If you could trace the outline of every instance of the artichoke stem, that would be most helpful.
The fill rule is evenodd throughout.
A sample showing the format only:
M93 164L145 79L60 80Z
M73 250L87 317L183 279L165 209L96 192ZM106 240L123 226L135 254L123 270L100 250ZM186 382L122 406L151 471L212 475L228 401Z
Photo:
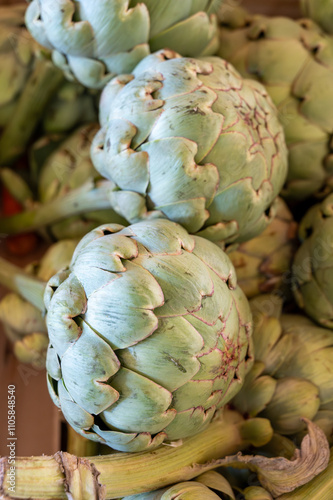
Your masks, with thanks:
M43 312L44 312L45 308L43 299L46 283L32 276L13 264L0 257L0 283L12 291L18 294Z
M44 112L46 106L57 89L64 80L63 72L52 64L50 60L42 56L37 59L33 70L18 101L10 120L3 131L0 141L0 165L10 164L21 155L23 154L30 139L38 123Z
M86 213L97 210L103 210L112 208L109 196L110 191L114 189L114 185L105 180L99 187L94 187L93 182L88 182L83 186L73 190L65 195L46 203L41 204L37 207L11 216L1 218L0 223L0 233L10 235L37 230L58 222L69 217Z
M214 461L227 455L235 453L247 447L253 441L267 441L272 435L267 432L268 421L261 419L260 427L253 418L254 428L251 436L249 420L247 421L246 440L242 437L244 420L237 413L235 419L226 411L226 416L211 423L205 431L172 446L163 445L154 451L133 453L115 453L110 455L87 458L78 458L66 453L59 452L54 456L16 458L16 487L13 495L8 488L9 474L8 458L4 457L0 461L0 489L8 498L25 499L66 498L66 491L72 494L72 498L88 498L83 495L93 491L97 494L89 498L114 499L147 491L151 491L181 481L189 480L217 466ZM257 435L262 425L262 439Z

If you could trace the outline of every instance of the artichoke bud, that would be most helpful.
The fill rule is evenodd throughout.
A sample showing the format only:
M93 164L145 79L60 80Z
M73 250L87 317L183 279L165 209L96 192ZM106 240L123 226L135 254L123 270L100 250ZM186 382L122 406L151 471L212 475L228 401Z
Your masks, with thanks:
M332 110L333 94L333 41L320 30L314 23L307 20L294 20L282 17L267 17L259 15L238 15L237 22L221 16L219 56L224 58L234 65L244 78L253 78L264 84L278 110L280 122L283 126L289 153L289 169L286 183L282 192L284 196L294 200L301 200L314 195L321 196L332 188L331 150L330 143L333 130ZM324 0L309 0L313 4L329 4Z
M333 233L333 195L329 195L323 202L312 207L306 214L300 224L300 238L304 241L295 255L292 269L293 275L293 289L296 300L301 308L315 321L325 327L329 328L333 328L333 289L332 280L333 276L332 271L331 261L333 257L332 243Z
M34 332L41 332L46 335L47 331L44 318L39 310L16 294L14 293L9 293L0 301L0 319L13 333L13 339L17 339Z
M125 85L124 78L112 80L103 91L100 106L102 127L94 139L91 151L93 163L102 176L114 182L118 188L113 192L112 205L118 213L132 223L155 216L167 218L182 225L190 232L214 241L223 247L233 243L247 241L262 232L272 220L275 213L273 203L284 183L287 171L286 150L282 128L278 120L276 110L263 87L258 83L242 79L230 64L217 57L204 57L200 59L185 58L168 49L148 56L139 63Z
M318 388L312 383L306 380L291 377L287 377L277 381L274 394L270 402L260 415L270 420L275 431L285 435L294 434L305 428L305 424L301 419L305 417L312 421L315 416L319 408L320 402Z
M132 72L135 67L149 52L168 47L187 56L194 56L214 54L218 47L218 39L217 22L215 14L223 0L204 2L193 1L182 3L177 0L169 0L167 4L162 0L131 1L130 7L128 0L109 1L101 0L93 5L88 1L76 2L72 0L65 1L31 0L26 13L26 24L32 35L40 44L53 51L53 62L61 68L69 80L77 80L87 87L94 88L102 88L114 76Z
M49 341L47 335L42 333L33 333L23 337L21 340L17 340L14 345L14 353L16 357L20 362L24 363L31 364L34 368L39 369L45 368L46 356L47 349Z
M280 290L284 293L287 289L289 271L296 248L297 229L297 225L293 219L292 215L284 201L280 197L275 201L276 211L276 216L263 233L255 238L238 246L236 250L228 253L236 269L239 285L243 290L247 297L251 298L263 292L271 292L275 290Z
M137 451L156 448L164 441L172 441L196 434L205 428L219 410L239 391L252 363L251 328L252 322L247 300L237 284L234 268L226 254L214 244L199 237L190 236L182 227L170 221L157 219L138 223L126 228L116 224L101 226L85 236L75 250L70 268L51 278L46 289L47 323L50 341L47 358L49 391L55 403L61 408L66 419L77 432L90 439L101 442L121 451Z
M333 5L331 1L323 0L301 0L300 4L303 12L306 17L310 17L312 19L317 23L327 32L331 34L333 33Z

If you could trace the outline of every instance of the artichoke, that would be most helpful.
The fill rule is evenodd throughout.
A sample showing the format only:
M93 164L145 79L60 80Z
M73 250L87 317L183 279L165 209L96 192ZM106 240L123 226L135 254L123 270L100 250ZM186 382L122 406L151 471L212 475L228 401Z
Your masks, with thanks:
M52 399L61 409L67 421L79 434L121 451L139 451L155 448L165 441L173 441L197 434L207 427L218 409L224 406L239 390L252 361L250 338L251 330L251 317L247 300L237 284L234 269L226 254L214 244L202 238L190 236L182 227L168 220L143 221L126 228L116 224L104 225L88 233L77 246L69 269L56 274L48 283L45 294L48 330L50 341L47 358L48 386Z
M290 283L290 270L293 258L296 251L297 237L297 225L291 213L286 204L281 198L277 198L275 205L276 215L271 223L262 234L251 240L243 243L228 254L236 270L238 284L249 299L262 293L278 290L283 294L287 294Z
M92 159L97 170L116 184L118 189L110 194L112 207L131 223L147 218L166 217L181 224L190 232L217 242L229 243L246 241L263 231L272 218L270 207L283 185L287 171L287 155L282 128L278 121L275 108L263 87L254 81L243 80L230 64L217 57L197 59L183 58L177 54L166 50L146 57L135 69L133 74L113 79L103 91L100 104L100 118L102 127L92 143Z
M248 416L258 416L270 419L272 425L277 433L288 435L300 433L305 426L301 419L305 417L313 421L324 430L328 437L333 437L333 412L329 410L333 402L333 336L330 330L316 326L311 320L300 315L288 314L281 314L282 300L275 295L262 295L251 300L250 304L253 316L253 338L255 362L241 390L231 402L231 405Z
M76 79L88 87L101 88L114 76L124 73L130 73L134 68L150 51L154 51L167 47L180 52L185 56L194 56L213 54L218 48L217 22L214 14L223 0L187 0L180 2L176 0L143 0L97 0L93 3L89 0L32 0L27 8L26 19L27 26L34 38L42 45L53 51L53 61L64 70L68 78Z
M333 248L333 194L331 194L320 203L310 208L300 223L299 234L302 243L295 256L292 269L293 275L293 289L295 297L300 307L304 308L306 314L318 323L328 328L333 328L333 277L332 270Z
M330 107L333 102L333 39L325 35L311 22L307 20L297 21L281 17L271 18L260 16L248 16L237 10L235 16L228 20L229 24L221 26L219 55L232 63L244 77L257 79L264 85L278 108L280 120L283 126L289 153L289 169L287 181L282 194L291 199L300 200L314 194L321 196L332 189L333 173L332 137L333 129L333 112ZM228 21L224 17L223 24Z
M37 368L45 366L46 354L49 341L48 340L46 323L44 317L39 309L22 298L18 294L12 293L8 293L0 302L0 320L3 324L6 335L14 343L14 352L18 360L22 362L31 364ZM56 273L61 269L68 266L71 260L74 251L77 244L77 240L66 240L53 244L45 253L39 262L30 264L26 268L27 272L42 280L47 281Z
M323 28L327 33L333 34L333 0L300 0L302 10L305 16L311 18Z

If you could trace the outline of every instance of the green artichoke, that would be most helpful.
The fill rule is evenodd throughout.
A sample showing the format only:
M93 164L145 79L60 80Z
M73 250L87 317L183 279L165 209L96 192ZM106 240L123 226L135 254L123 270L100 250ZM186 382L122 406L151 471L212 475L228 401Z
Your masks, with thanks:
M218 54L232 63L244 77L257 79L264 85L279 110L279 118L283 126L289 153L289 169L287 181L282 195L296 200L304 199L313 194L321 194L331 191L333 180L333 157L332 152L333 112L331 108L333 101L333 39L321 33L318 27L308 20L297 21L281 17L272 18L261 16L248 16L237 10L235 16L228 20L224 18L221 22L230 24L220 26L220 48Z
M290 285L290 270L293 258L296 251L297 235L297 225L291 213L286 204L281 198L277 198L274 207L277 214L271 223L262 234L251 240L243 243L228 254L236 270L238 284L242 289L247 297L250 298L265 292L271 292L275 290L280 290L281 294L286 294Z
M34 38L42 45L53 51L53 61L64 70L68 78L76 79L88 87L101 88L114 76L124 73L130 73L134 68L150 51L154 51L167 47L180 52L185 56L194 56L213 54L218 48L217 22L214 14L221 4L223 0L170 0L166 2L162 0L97 0L93 3L89 0L32 0L27 8L26 19L27 26Z
M231 402L231 405L248 416L259 416L270 419L272 425L276 432L286 435L292 435L300 432L306 427L300 419L305 417L315 422L331 439L333 428L333 413L328 410L333 402L333 336L331 331L317 326L307 318L300 315L281 314L282 300L275 295L261 295L250 302L253 318L253 337L255 362L241 390Z
M173 441L197 434L207 427L218 409L224 406L241 388L244 377L252 362L250 338L251 332L251 317L247 300L237 284L234 269L226 254L214 244L199 237L189 235L184 228L168 220L143 221L126 228L116 224L104 225L87 234L80 242L74 253L70 268L55 275L48 283L45 294L45 303L47 310L47 324L50 341L47 359L48 385L52 399L61 409L67 421L81 435L121 451L139 451L155 448L165 441Z
M311 18L323 28L327 33L333 34L333 0L300 0L302 10L305 16Z
M167 50L147 56L135 69L133 74L113 79L103 91L100 104L100 117L102 128L93 141L91 153L95 167L103 176L113 181L119 188L110 194L112 208L132 223L146 218L165 217L181 224L190 232L223 244L248 240L263 231L272 218L270 207L283 185L287 172L287 155L282 128L278 121L275 108L263 87L256 82L242 79L232 66L219 58L189 59Z
M307 315L320 324L328 328L333 328L333 275L332 271L333 249L333 194L331 194L320 203L311 207L302 220L299 229L299 236L302 242L300 247L295 256L292 269L293 275L293 288L295 297L300 307L304 309Z
M0 302L0 320L3 324L6 335L13 342L14 352L18 360L22 362L31 364L37 368L45 367L46 354L48 343L47 329L45 319L40 310L25 300L15 293L8 293ZM47 281L56 273L61 269L69 265L74 251L77 244L77 240L66 240L53 244L45 253L38 263L33 263L27 266L26 270L33 275L42 280Z

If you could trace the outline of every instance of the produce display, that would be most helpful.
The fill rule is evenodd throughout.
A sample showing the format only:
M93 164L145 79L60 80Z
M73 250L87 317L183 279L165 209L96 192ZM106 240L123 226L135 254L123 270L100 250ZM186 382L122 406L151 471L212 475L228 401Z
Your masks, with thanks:
M0 430L0 496L7 499L136 500L227 500L331 500L333 494L333 290L332 286L333 230L333 0L299 0L299 19L284 18L282 3L269 18L256 11L254 4L213 0L29 0L26 4L0 5L0 343L9 361L1 376L9 395L16 391L13 375L20 373L24 398L28 378L40 374L56 419L45 422L56 447L51 452L16 454L15 418L24 420L24 432L41 421L43 400L33 419L8 395L8 428Z

